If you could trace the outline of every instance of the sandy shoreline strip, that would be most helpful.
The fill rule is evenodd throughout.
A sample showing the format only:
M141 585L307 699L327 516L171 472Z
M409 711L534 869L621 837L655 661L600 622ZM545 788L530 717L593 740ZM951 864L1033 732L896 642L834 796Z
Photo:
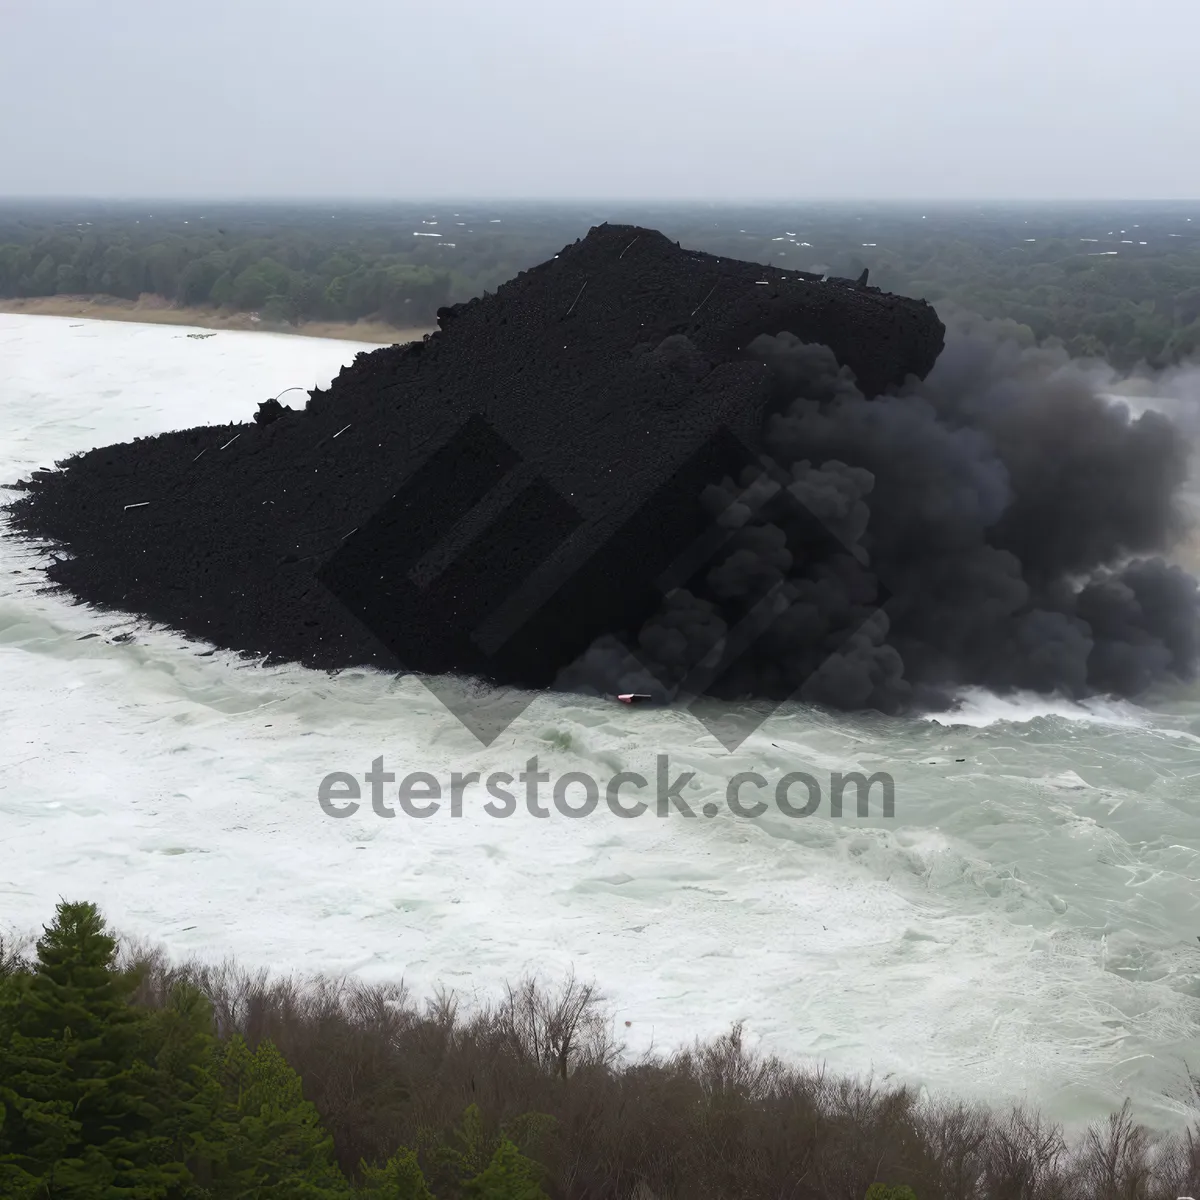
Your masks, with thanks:
M379 322L335 322L313 321L294 326L264 322L249 313L231 313L209 308L176 306L160 297L143 296L138 302L105 296L64 296L0 299L0 312L10 313L185 326L217 330L264 331L385 345L413 341L433 331L432 327L395 328Z

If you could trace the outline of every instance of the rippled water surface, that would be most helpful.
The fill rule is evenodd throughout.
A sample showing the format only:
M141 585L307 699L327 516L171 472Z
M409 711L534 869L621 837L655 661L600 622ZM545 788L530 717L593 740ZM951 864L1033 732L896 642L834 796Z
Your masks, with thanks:
M416 679L259 666L39 591L36 552L8 538L0 544L0 927L35 931L61 895L95 899L124 933L163 944L175 955L225 956L282 969L342 971L483 995L529 968L553 974L569 966L602 983L631 1047L669 1046L741 1020L765 1048L991 1100L1027 1098L1070 1124L1104 1114L1132 1094L1143 1118L1168 1125L1185 1117L1186 1065L1200 1066L1200 698L1195 692L1162 697L1151 707L968 695L958 713L939 721L850 718L783 709L732 754L684 712L641 710L598 701L541 697L487 749ZM249 418L258 402L289 387L325 385L360 345L232 331L195 339L179 328L0 315L0 480L7 482L76 450L187 425ZM618 771L692 773L681 793L696 817L618 819L603 806L586 819L487 816L481 786L466 786L460 816L377 818L366 804L351 818L330 819L316 801L320 780L333 770L362 775L380 755L389 772L429 771L449 790L452 773L520 772L534 755L553 781L580 770L604 785ZM772 787L787 773L861 770L895 777L895 816L833 816L736 818L724 803L729 779L755 771Z

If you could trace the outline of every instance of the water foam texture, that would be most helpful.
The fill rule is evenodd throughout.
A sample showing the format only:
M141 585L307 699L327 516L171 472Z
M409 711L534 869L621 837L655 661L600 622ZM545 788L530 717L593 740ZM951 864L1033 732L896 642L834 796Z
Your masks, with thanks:
M174 955L226 956L282 970L341 971L482 997L528 968L553 973L570 966L603 984L632 1050L719 1032L740 1018L765 1049L994 1101L1024 1097L1071 1124L1103 1115L1131 1094L1142 1118L1169 1125L1186 1118L1184 1062L1200 1063L1200 701L1183 692L1157 710L970 695L937 722L783 709L731 755L685 712L632 709L585 698L540 698L487 750L417 680L356 671L330 676L292 666L265 667L40 591L35 550L9 539L0 542L0 822L0 926L35 931L61 895L94 898L123 932L163 944ZM13 479L73 451L193 423L231 421L286 387L323 384L361 348L353 344L228 332L199 341L176 329L0 315L0 478ZM553 778L583 770L603 784L620 769L654 776L656 754L695 778L681 792L694 811L715 802L717 817L621 820L601 810L584 820L487 817L480 787L466 789L462 816L330 819L317 805L318 782L332 770L363 774L377 755L395 772L518 772L532 755ZM724 806L726 782L738 771L758 772L773 785L786 773L860 770L895 776L895 819L842 817L736 819Z

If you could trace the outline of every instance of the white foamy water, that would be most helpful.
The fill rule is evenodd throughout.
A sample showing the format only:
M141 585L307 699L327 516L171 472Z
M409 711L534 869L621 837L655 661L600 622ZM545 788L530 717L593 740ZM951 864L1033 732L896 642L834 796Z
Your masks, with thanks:
M995 1102L1026 1098L1071 1125L1106 1113L1132 1094L1142 1118L1167 1125L1187 1118L1185 1064L1200 1062L1200 699L1183 693L1149 708L970 694L960 714L935 720L833 717L795 709L779 712L732 754L688 714L542 696L487 750L418 681L352 671L332 677L294 667L264 668L38 591L33 551L5 538L0 558L0 927L36 931L61 896L94 899L124 933L164 944L174 955L237 956L250 964L406 979L419 993L441 985L484 996L529 968L553 975L570 966L603 985L631 1047L669 1046L742 1020L765 1049ZM250 418L258 402L291 386L324 385L363 346L232 331L197 340L176 328L0 315L0 481L8 482L73 451L188 425ZM368 806L340 821L320 811L317 785L332 770L363 775L377 756L397 775L428 770L448 787L452 772L520 771L533 755L553 779L582 770L604 784L621 769L653 777L658 754L694 778L682 793L695 812L716 801L718 816L620 819L601 809L585 820L487 817L480 787L467 787L461 816L376 818ZM757 771L773 786L785 773L861 770L895 776L895 818L843 816L736 818L723 805L727 781L740 771Z

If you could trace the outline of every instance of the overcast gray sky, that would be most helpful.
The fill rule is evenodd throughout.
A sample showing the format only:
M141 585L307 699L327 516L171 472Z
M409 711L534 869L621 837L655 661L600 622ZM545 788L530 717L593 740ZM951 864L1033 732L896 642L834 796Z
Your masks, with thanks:
M726 199L895 198L1200 198L1200 3L1192 0L646 0L241 0L0 0L0 195Z

